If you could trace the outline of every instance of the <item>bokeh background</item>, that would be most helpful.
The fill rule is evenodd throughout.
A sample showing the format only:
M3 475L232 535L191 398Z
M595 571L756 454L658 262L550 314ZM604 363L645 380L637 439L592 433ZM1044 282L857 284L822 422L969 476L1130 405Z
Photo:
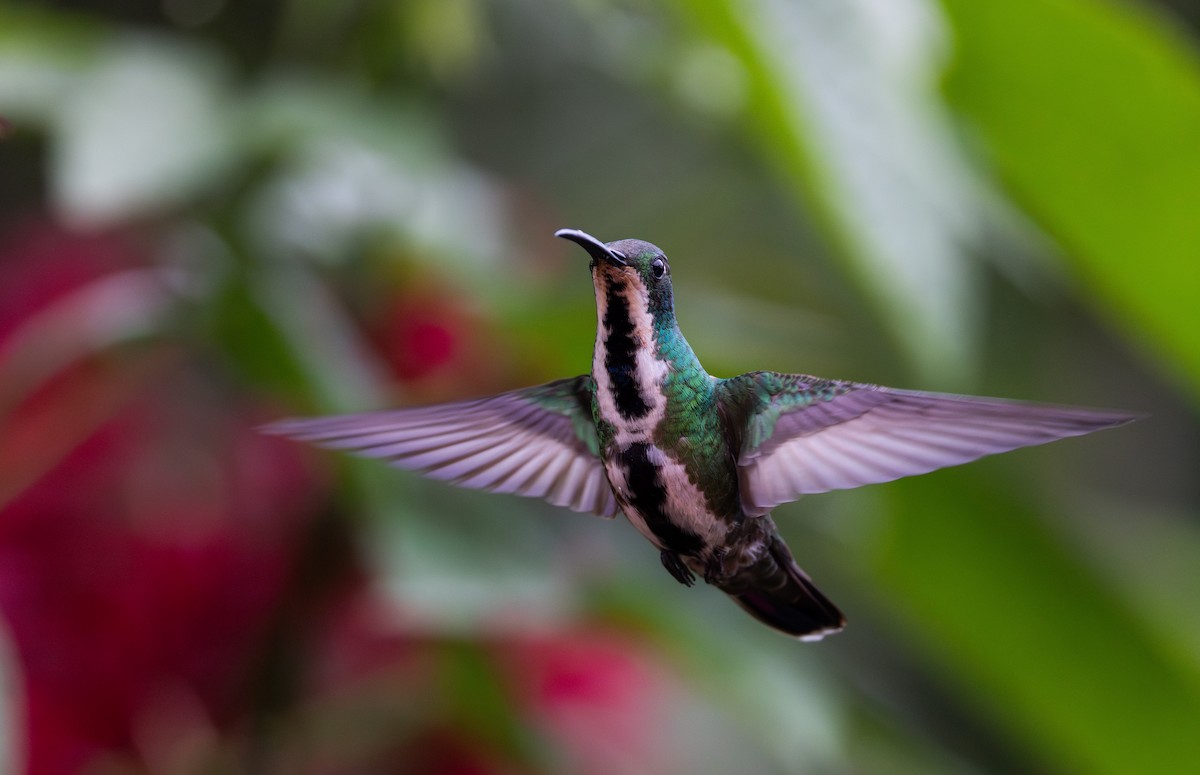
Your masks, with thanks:
M1195 4L1127 0L663 0L67 0L3 5L0 24L0 772L17 774L368 773L1183 773L1200 766L1200 74ZM596 322L584 254L551 234L562 226L656 242L672 258L680 323L711 373L770 369L924 388L1123 408L1151 414L1135 425L886 485L808 498L775 513L799 560L850 617L846 632L802 645L767 631L713 591L678 586L632 529L522 499L467 492L255 433L256 425L282 416L353 411L485 394L587 371Z

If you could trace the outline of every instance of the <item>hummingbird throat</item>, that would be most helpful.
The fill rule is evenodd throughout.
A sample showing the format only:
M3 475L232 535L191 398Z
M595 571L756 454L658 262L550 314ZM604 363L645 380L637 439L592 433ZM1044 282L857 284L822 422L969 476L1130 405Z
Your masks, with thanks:
M592 373L596 384L594 413L605 431L601 433L606 472L619 504L634 527L662 551L696 559L701 565L710 548L724 541L728 525L712 512L703 493L690 479L682 461L661 446L656 434L671 408L666 386L672 365L659 339L669 330L656 320L649 308L647 293L636 283L609 278L606 283L597 282L598 328Z
M670 365L660 353L655 332L656 322L648 306L646 292L635 283L610 278L598 288L598 330L592 372L597 384L598 416L614 428L614 439L620 448L636 441L648 441L665 415L667 400L664 389Z

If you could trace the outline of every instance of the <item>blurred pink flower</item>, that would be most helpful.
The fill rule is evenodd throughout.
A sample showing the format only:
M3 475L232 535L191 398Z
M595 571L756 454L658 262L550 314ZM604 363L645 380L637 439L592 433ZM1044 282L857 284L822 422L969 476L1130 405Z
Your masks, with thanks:
M130 235L114 232L94 234L81 234L58 229L39 221L27 221L10 227L0 245L0 342L9 337L16 328L57 299L102 276L146 263L145 257Z
M669 772L670 738L662 733L667 709L664 701L671 683L669 675L644 645L614 631L587 629L514 639L498 646L499 660L531 722L557 743L567 764L566 770L584 775L601 775L618 772Z
M21 677L27 775L60 775L115 762L125 771L159 773L198 771L264 746L275 770L316 775L387 772L433 775L509 775L566 770L584 775L665 769L659 702L668 683L663 670L641 644L619 633L591 628L535 635L500 635L460 641L407 629L403 615L380 601L344 533L319 545L323 557L338 557L316 581L300 572L326 487L306 448L253 430L271 415L223 380L201 369L197 353L154 337L116 348L92 346L85 330L95 319L74 321L62 300L145 264L132 238L116 234L83 237L40 226L13 235L0 253L0 375L33 363L37 373L0 398L0 611L13 638ZM373 335L407 391L438 390L442 380L486 391L501 367L462 303L443 290L412 288L392 301ZM280 638L287 640L287 692L270 707L275 732L263 733L264 676L275 674ZM48 345L66 348L57 357L37 358L40 331L54 331ZM28 324L56 309L53 327ZM122 310L108 303L86 307L91 313Z
M397 378L401 380L420 379L448 366L460 356L466 332L461 316L446 299L411 297L402 296L394 300L380 324L377 336L387 361Z
M465 385L472 395L503 387L507 374L507 361L484 316L472 308L465 295L431 278L420 278L409 282L406 286L386 298L386 302L365 324L370 338L396 381L402 385L406 399L410 401L443 400L463 391Z
M651 650L629 636L594 626L535 634L498 634L468 641L398 634L395 615L361 597L322 627L318 663L341 666L312 690L313 728L338 725L338 718L371 718L375 737L344 749L345 737L330 737L322 759L341 763L310 771L320 774L342 772L349 762L372 762L369 772L401 772L413 775L506 775L510 773L572 772L581 775L598 775L619 772L670 772L677 744L664 729L665 700L678 687Z
M182 355L161 345L145 345L121 354L102 354L75 361L40 385L4 418L0 434L0 461L10 461L0 495L0 609L14 638L24 694L25 750L29 775L73 773L103 757L115 755L136 761L171 753L152 750L164 740L231 726L247 704L250 681L292 566L296 543L311 518L319 484L296 446L254 432L263 414L218 388ZM42 228L10 241L0 261L0 345L26 318L73 289L133 262L120 237L81 238ZM201 728L194 730L164 729L174 720Z

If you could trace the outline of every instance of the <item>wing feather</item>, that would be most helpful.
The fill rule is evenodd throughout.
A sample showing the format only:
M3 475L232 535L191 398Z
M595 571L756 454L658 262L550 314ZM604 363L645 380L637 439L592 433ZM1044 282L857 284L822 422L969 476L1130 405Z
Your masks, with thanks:
M267 426L264 430L332 449L384 460L391 465L468 488L543 498L556 505L611 518L618 508L596 450L598 446L590 416L591 382L587 375L481 399L422 407L330 417L286 420Z
M857 383L831 381L809 376L757 372L726 381L727 400L747 418L739 462L742 502L748 514L760 514L802 495L889 481L971 461L984 456L1120 425L1136 419L1135 415L1112 411L896 389Z

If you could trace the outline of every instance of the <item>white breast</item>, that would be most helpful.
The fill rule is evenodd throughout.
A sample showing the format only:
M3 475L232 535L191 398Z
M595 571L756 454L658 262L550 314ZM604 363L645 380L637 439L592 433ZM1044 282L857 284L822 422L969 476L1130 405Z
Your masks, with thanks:
M650 446L647 452L648 460L656 467L658 480L664 486L666 497L663 510L670 521L681 528L698 536L705 546L721 545L725 542L729 526L711 511L703 493L689 479L683 465L656 446ZM664 548L645 520L645 516L632 504L626 471L618 458L604 463L618 503L629 521L640 534L660 549Z
M635 374L639 393L650 410L644 417L631 421L621 417L616 404L613 388L604 359L607 343L607 332L602 325L607 311L607 293L598 293L598 317L600 324L597 338L606 346L595 348L592 370L597 389L597 397L601 418L612 424L616 431L615 439L619 447L626 447L632 443L649 441L651 434L665 414L666 401L662 393L662 386L668 375L669 364L655 357L653 318L647 307L645 298L631 287L626 287L622 293L627 302L636 348L636 360Z

